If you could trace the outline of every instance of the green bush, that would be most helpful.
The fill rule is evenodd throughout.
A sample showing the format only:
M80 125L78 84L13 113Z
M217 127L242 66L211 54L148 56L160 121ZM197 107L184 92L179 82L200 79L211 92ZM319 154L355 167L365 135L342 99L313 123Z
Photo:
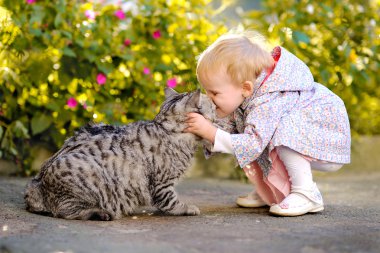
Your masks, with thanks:
M192 0L188 1L144 0L128 1L122 6L104 4L73 0L4 0L0 12L0 77L0 141L0 158L15 160L22 169L24 174L30 174L31 156L31 148L40 143L48 144L52 150L57 149L74 130L90 121L123 124L142 119L152 119L157 112L164 95L163 91L166 86L176 87L177 91L192 90L198 87L195 74L195 58L209 43L226 30L222 23L212 22L210 17L212 13L207 1Z
M375 0L363 1L336 0L330 1L293 0L287 1L273 0L271 1L262 1L262 9L244 13L244 26L257 29L267 36L272 43L282 45L306 62L311 69L316 81L321 83L331 89L343 99L348 111L353 134L380 134L380 77L379 73L380 65L380 15L380 2Z
M31 174L30 167L35 153L33 149L42 143L55 151L72 132L89 121L123 124L142 119L151 119L156 114L163 97L163 89L168 85L174 87L179 91L192 90L198 87L195 75L195 57L220 34L226 31L225 26L211 18L213 12L209 4L210 0L190 1L143 0L127 1L125 7L83 1L75 0L0 0L0 36L0 158L16 161L23 174ZM245 12L242 18L243 27L256 29L266 35L273 44L280 44L298 56L310 66L316 80L334 91L344 100L348 110L353 134L380 134L380 77L378 73L380 52L379 1L322 1L296 0L286 1L262 1L262 9Z

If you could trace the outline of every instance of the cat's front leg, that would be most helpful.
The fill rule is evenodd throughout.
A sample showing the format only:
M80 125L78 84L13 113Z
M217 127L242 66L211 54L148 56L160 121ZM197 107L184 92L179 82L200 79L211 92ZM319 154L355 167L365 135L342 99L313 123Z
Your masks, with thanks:
M159 209L160 210L168 214L173 215L199 215L200 213L199 208L194 205L188 205L178 200L178 197L176 192L175 191L173 186L168 186L166 187L162 187L154 194L153 199L153 205Z

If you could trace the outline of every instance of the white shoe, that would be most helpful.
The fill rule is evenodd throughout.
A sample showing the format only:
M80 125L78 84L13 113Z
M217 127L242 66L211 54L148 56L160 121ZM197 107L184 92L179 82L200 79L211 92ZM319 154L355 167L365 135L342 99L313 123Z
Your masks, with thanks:
M319 212L324 210L323 200L320 192L315 184L310 189L306 189L297 187L292 187L291 193L279 204L272 205L269 211L270 213L281 216L297 216L302 215L308 213L312 213Z
M241 196L237 198L236 203L238 206L243 207L262 207L267 205L259 196L255 191L252 191L252 192L245 196Z

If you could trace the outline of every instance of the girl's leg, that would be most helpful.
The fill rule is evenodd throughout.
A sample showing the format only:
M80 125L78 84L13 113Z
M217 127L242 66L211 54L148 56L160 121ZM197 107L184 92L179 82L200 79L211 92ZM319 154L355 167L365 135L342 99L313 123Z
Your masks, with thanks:
M277 149L278 154L280 158L283 162L285 166L289 176L291 183L291 187L302 187L306 188L311 186L314 184L312 175L310 162L297 152L287 147L283 146L279 146Z
M236 201L236 204L241 207L262 207L268 205L261 198L258 194L257 194L256 189L246 195L242 196L239 196ZM263 184L262 175L261 171L256 169L256 165L254 164L255 162L243 168L246 175L252 184L255 185L255 188L260 187L265 187L265 184Z
M268 174L264 177L262 169L256 161L247 166L243 168L246 175L255 187L255 191L251 192L248 196L239 197L237 200L237 204L241 206L248 207L257 207L265 205L271 205L281 203L284 198L290 194L290 183L288 174L284 164L279 157L279 156L276 148L270 152L269 156L272 162L272 167Z
M281 146L276 148L280 158L284 164L288 173L291 183L291 192L282 202L271 207L269 212L283 216L293 216L302 215L309 212L318 212L323 210L323 201L320 193L316 185L313 180L311 170L311 166L310 162L297 152L284 146Z

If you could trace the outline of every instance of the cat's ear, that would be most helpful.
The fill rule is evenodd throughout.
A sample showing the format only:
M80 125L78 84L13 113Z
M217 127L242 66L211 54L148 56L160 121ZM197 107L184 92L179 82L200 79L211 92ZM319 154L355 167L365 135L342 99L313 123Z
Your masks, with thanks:
M194 107L198 108L200 104L200 101L201 93L200 89L198 89L194 92L193 93L189 101L191 105L192 104Z
M168 99L173 96L178 94L174 89L167 87L166 86L164 93L165 91L165 98Z

